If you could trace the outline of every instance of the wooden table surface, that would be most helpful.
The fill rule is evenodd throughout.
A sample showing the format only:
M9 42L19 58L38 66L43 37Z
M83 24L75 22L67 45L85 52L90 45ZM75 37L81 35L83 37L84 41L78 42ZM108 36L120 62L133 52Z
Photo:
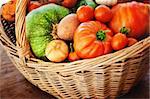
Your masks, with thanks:
M0 44L0 99L55 99L55 98L47 93L42 91L38 88L33 85L24 78L23 76L16 68L12 63L8 57L2 46ZM127 94L118 98L119 99L149 99L149 75L150 73L148 73L142 81L136 86Z

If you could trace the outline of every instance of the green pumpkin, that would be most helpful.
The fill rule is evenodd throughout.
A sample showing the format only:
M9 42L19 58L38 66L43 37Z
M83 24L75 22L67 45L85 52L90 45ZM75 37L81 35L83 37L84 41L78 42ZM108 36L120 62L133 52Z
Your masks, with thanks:
M45 49L47 45L53 38L51 35L52 30L52 26L53 24L57 24L62 18L69 14L69 10L67 8L54 4L50 4L42 6L41 7L34 10L29 13L26 18L26 36L29 42L30 42L30 47L31 45L32 50L36 57L43 59L45 58Z

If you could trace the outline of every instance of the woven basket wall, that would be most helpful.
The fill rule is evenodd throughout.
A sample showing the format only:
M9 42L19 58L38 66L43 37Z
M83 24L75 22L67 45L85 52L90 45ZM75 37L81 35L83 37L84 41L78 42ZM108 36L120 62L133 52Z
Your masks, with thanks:
M15 19L16 25L16 46L11 42L4 32L2 25L0 27L0 37L1 43L6 50L10 58L14 64L25 77L28 80L33 84L43 90L53 95L58 98L63 99L79 99L90 98L99 99L114 98L121 94L127 93L144 75L148 71L149 65L149 54L150 40L150 36L132 46L116 52L106 55L91 59L81 60L69 63L57 63L45 62L41 60L35 58L31 58L32 54L30 51L30 47L26 39L25 34L25 24L26 6L29 0L17 0L16 17L16 21Z

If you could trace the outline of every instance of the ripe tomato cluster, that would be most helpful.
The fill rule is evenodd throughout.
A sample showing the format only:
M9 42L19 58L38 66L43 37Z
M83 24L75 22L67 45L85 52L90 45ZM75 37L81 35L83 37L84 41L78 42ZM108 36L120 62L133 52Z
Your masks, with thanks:
M137 41L136 39L132 38L128 38L126 34L130 33L126 27L121 28L120 31L120 32L114 34L112 30L111 29L107 27L107 23L111 21L113 16L112 10L108 7L104 5L100 5L95 8L95 9L89 6L82 6L78 8L76 13L79 21L81 22L80 26L77 29L74 35L74 48L77 55L81 58L91 58L106 54L110 53L114 50L117 51L122 49L128 46L130 46L136 43Z
M82 6L78 8L77 13L78 18L80 22L84 22L89 21L93 19L94 19L95 16L95 19L101 22L105 23L110 21L112 17L112 13L110 8L104 5L99 5L101 6L97 6L95 9L89 6Z

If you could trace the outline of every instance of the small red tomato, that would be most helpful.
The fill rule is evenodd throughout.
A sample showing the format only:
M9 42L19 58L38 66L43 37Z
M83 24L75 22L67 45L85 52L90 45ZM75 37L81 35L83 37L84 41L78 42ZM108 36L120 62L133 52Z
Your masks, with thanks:
M28 6L28 10L29 12L41 6L42 5L38 2L30 2L30 4Z
M77 52L70 52L68 58L69 61L71 62L79 60L81 58L75 53Z
M125 34L120 33L117 33L117 35L116 33L112 39L112 40L111 44L113 49L116 50L120 50L126 47L128 43L128 39Z
M80 6L77 10L77 16L80 22L84 22L92 20L94 17L94 9L92 7L88 6Z
M77 2L77 0L63 0L63 2L61 4L66 7L69 8L70 8L74 7Z
M51 3L57 3L57 0L48 0L50 4Z
M99 5L99 6L95 8L95 12L94 12L96 20L97 20L104 23L111 21L112 17L112 13L109 7L108 7L104 5Z
M139 41L135 40L137 39L132 38L128 38L128 46L131 46Z

